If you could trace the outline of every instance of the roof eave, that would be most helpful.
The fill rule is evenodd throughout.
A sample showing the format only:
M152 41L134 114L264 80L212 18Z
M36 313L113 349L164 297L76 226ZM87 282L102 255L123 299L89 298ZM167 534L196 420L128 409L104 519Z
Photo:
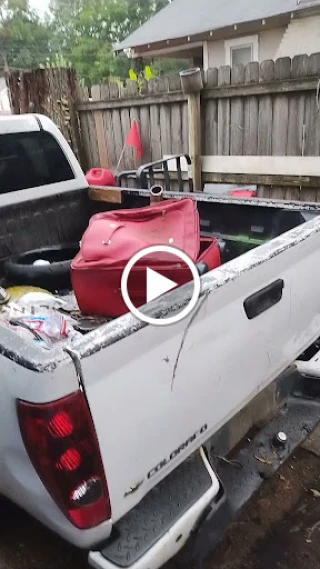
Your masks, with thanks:
M234 22L232 25L221 28L209 29L187 36L186 35L174 38L170 38L163 40L141 44L134 44L128 43L129 37L118 45L114 50L117 53L128 50L134 50L135 53L142 52L147 54L149 50L165 48L171 45L174 46L183 43L190 42L190 46L193 42L219 39L224 36L240 35L241 30L245 33L250 30L257 31L260 29L266 29L274 26L274 24L281 25L289 22L293 15L310 15L320 12L320 1L315 5L300 5L293 11L273 16L263 20L254 20L240 23Z
M149 52L159 51L165 49L168 51L171 47L173 50L182 45L190 45L191 50L195 43L206 41L212 41L226 38L230 38L266 29L288 24L291 19L292 12L289 12L278 16L274 16L264 20L256 20L249 22L245 22L213 30L209 30L188 36L182 36L180 37L137 45L133 45L129 48L127 47L121 48L121 44L117 47L117 52L125 51L130 49L132 53L132 57L136 57L147 56Z

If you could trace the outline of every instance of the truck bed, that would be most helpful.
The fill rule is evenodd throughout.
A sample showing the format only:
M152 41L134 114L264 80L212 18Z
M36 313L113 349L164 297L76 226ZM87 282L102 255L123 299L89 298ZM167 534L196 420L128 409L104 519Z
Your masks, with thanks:
M0 234L0 285L6 288L13 285L1 269L5 260L30 250L67 243L76 243L80 241L92 215L99 212L119 208L143 207L149 205L149 191L123 190L123 205L103 204L91 201L85 190L49 197L43 197L28 203L26 208L24 203L11 205L9 199L8 206L0 208L1 229ZM228 198L215 198L201 194L196 196L200 218L201 237L217 237L221 244L221 261L222 265L261 245L291 229L318 215L317 207L304 206L298 203L291 203L267 200L240 200ZM84 316L85 324L78 329L84 334L113 320L112 318L90 315L91 327L86 316L78 312L79 321ZM69 300L76 306L75 297L72 290L56 290L56 296ZM172 193L168 198L177 197L177 193ZM194 197L193 193L188 195Z

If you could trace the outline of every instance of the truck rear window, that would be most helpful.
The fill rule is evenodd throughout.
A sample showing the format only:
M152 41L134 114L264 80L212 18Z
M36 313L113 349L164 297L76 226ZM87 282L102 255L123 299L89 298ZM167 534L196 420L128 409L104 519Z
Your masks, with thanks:
M74 174L68 161L58 143L49 132L42 131L37 132L32 132L16 133L0 135L0 194L57 183L74 179Z

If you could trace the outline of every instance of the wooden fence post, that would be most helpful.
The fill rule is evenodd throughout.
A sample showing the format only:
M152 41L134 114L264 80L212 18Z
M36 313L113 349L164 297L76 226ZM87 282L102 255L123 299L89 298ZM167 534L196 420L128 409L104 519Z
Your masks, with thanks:
M200 96L203 85L202 77L200 68L195 68L180 72L181 84L183 93L188 96L189 131L189 151L192 162L192 176L194 188L197 192L202 190L201 170L201 115Z

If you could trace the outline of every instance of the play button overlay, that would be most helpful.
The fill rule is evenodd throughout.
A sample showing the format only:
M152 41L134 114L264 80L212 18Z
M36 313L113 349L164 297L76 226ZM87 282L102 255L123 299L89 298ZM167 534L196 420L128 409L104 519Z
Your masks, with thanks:
M178 249L171 246L154 246L143 249L133 256L123 271L121 282L121 290L123 299L129 311L139 320L155 326L166 326L174 324L186 318L194 309L199 299L201 288L200 276L195 265L188 255ZM179 284L161 272L161 268L157 266L157 270L148 266L148 257L153 256L153 260L155 254L160 256L164 254L170 255L171 259L175 257L177 261L177 267L185 266L190 272L190 280L193 284L193 293L189 303L177 314L163 318L153 318L145 314L135 303L136 298L130 298L130 290L131 272L137 263L139 263L139 269L140 281L144 283L144 291L143 295L147 304L152 302L180 286Z
M146 295L147 299L147 303L151 302L166 293L172 290L179 285L175 282L163 276L159 273L147 267L146 271L147 273Z

